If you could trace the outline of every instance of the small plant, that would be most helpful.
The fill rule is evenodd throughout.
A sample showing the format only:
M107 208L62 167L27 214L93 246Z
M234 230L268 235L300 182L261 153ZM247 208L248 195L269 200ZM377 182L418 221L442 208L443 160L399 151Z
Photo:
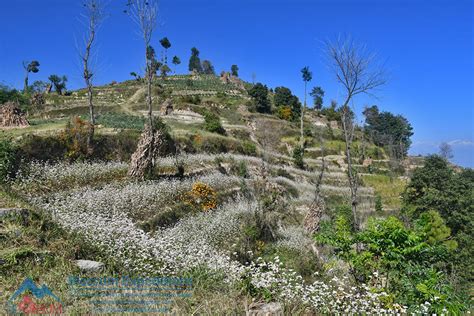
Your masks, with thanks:
M383 208L382 199L380 195L378 193L375 197L375 211L379 213L383 212Z
M248 169L246 162L242 160L237 162L234 160L232 160L230 169L232 173L238 175L239 177L246 178L249 176Z
M204 211L208 211L217 207L217 194L215 190L210 186L201 182L197 182L193 184L191 191L185 193L183 200L187 203L191 205L198 206Z
M293 152L293 157L295 166L301 169L304 169L303 153L303 149L300 147L296 147Z

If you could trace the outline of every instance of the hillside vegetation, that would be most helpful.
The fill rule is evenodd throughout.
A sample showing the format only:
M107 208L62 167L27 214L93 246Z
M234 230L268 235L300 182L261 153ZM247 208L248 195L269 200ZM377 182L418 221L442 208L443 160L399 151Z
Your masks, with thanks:
M87 144L89 112L86 90L71 91L65 94L44 94L44 103L35 105L26 100L19 105L28 112L29 127L1 129L0 134L0 173L2 177L0 208L22 208L28 211L1 216L1 299L16 289L18 280L28 275L55 288L70 312L88 312L92 302L72 299L63 280L69 275L82 273L74 263L78 258L105 262L105 269L92 276L124 274L139 276L167 275L192 276L194 284L193 297L174 301L171 307L175 314L243 314L252 302L278 302L286 314L417 313L459 313L468 310L472 266L468 257L472 235L472 170L455 170L442 158L415 159L394 155L381 137L373 137L380 123L372 115L370 135L364 127L356 126L352 148L352 166L358 177L356 224L351 213L351 197L345 139L340 120L341 108L306 109L304 117L304 151L298 154L300 140L300 117L291 104L277 105L282 96L271 90L267 96L271 111L261 113L253 84L225 82L215 75L193 75L157 76L152 85L154 115L165 138L152 171L143 181L127 177L129 165L147 121L146 92L142 78L93 88L97 116L93 147ZM324 202L317 230L310 230L305 224L314 206L317 188ZM452 200L444 194L438 180L450 188ZM444 170L450 177L436 176Z

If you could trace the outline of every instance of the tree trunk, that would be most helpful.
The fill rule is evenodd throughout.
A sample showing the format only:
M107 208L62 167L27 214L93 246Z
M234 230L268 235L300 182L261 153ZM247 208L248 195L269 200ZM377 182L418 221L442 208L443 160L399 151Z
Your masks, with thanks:
M356 176L352 167L351 152L351 148L353 133L353 122L350 127L348 123L349 119L347 111L347 104L343 107L342 122L346 148L345 152L348 166L348 174L349 182L351 193L351 207L354 223L354 228L357 232L359 229L359 224L357 214L357 193L358 185Z
M303 152L302 154L304 155L304 134L303 125L304 113L306 106L307 97L306 94L307 84L305 81L304 98L304 105L303 105L300 117L300 146Z
M25 76L24 83L24 93L27 93L28 91L28 73L27 71Z

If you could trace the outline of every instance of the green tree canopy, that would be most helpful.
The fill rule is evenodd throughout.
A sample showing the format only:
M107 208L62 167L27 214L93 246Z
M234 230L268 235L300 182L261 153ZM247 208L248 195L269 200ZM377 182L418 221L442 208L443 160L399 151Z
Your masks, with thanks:
M318 110L321 110L323 105L324 90L321 87L317 86L318 87L313 87L313 88L310 93L310 96L314 98L313 99L314 108Z
M373 140L376 145L381 146L389 147L389 152L392 152L398 158L402 158L406 156L411 144L411 140L410 138L413 134L413 128L406 118L400 115L395 115L389 112L379 112L378 106L367 107L363 112L366 118L365 121L365 131Z
M256 110L261 113L270 113L271 111L271 106L270 102L268 98L268 90L267 86L262 84L263 83L257 83L250 89L248 93L252 97L256 107Z
M296 96L292 94L292 92L289 88L285 87L281 86L283 87L276 87L274 93L274 103L276 107L278 107L287 106L291 108L292 114L292 118L296 120L299 116L301 112L301 104L299 100Z
M203 69L202 71L201 61L199 57L199 52L197 48L193 47L191 50L191 56L190 58L188 67L189 71L197 71L198 73L202 73Z
M50 80L55 89L56 92L61 95L66 88L67 78L68 77L64 76L61 77L57 75L53 74L48 77L48 80Z
M234 65L231 66L231 72L232 76L238 77L239 66L238 68L238 66L234 64Z

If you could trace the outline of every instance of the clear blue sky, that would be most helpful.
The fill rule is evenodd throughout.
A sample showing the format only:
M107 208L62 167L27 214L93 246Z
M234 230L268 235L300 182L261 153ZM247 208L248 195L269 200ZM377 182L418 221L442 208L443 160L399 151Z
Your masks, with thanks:
M358 98L355 104L359 110L366 105L377 104L381 109L405 115L414 127L412 154L437 152L438 144L444 141L452 143L455 155L454 162L467 166L474 167L473 26L473 2L468 0L258 0L162 0L160 4L160 25L154 37L154 46L159 47L158 40L165 35L172 41L171 55L179 55L183 62L177 71L186 72L191 47L195 46L201 51L201 59L211 59L218 73L234 64L239 64L241 77L250 81L253 72L258 80L271 87L288 86L299 96L304 95L299 70L307 64L313 72L312 85L321 85L326 92L325 104L342 98L336 82L326 65L320 41L336 38L338 34L349 34L375 51L386 64L391 74L389 84L378 93L378 99ZM45 79L52 73L69 76L69 89L82 87L79 63L75 47L75 39L80 38L81 28L78 18L81 7L81 0L0 0L0 82L18 88L22 87L23 76L22 61L36 59L41 62L40 72L30 76L30 81ZM100 84L129 79L131 71L140 71L143 60L142 43L136 32L136 27L123 11L126 0L109 0L108 16L98 35L98 70L96 83Z

